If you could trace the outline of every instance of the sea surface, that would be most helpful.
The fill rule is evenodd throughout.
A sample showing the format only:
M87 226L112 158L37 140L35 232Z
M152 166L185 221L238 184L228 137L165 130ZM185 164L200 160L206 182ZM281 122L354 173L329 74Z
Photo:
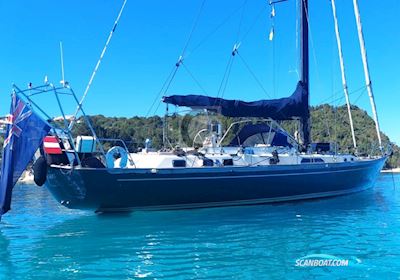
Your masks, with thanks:
M132 279L136 278L159 279L354 279L400 279L400 175L385 174L380 177L374 188L360 193L335 198L267 205L156 212L139 212L128 214L98 215L88 212L67 209L59 205L45 188L27 185L17 185L14 190L12 210L4 216L0 224L0 279ZM296 260L314 254L348 260L348 267L296 267Z

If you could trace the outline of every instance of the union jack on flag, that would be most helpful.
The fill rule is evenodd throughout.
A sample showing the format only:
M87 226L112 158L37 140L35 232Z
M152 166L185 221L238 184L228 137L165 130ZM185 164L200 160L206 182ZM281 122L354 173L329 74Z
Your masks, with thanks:
M10 112L6 119L7 127L5 137L1 170L0 187L0 217L10 209L12 193L13 187L28 165L37 149L42 145L43 139L49 132L50 126L37 115L14 93L12 97Z
M8 129L7 137L4 141L4 149L12 140L13 136L18 137L20 137L22 130L20 126L18 124L27 118L32 114L32 110L25 110L26 106L24 102L19 99L17 101L17 97L15 93L12 96L12 106L11 110L13 113L6 116L5 124L10 125L12 129ZM10 149L12 149L12 142L11 145Z

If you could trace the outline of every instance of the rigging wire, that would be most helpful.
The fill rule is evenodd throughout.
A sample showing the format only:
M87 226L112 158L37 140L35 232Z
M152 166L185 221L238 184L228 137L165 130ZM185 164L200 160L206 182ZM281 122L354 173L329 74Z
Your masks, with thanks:
M233 59L237 54L243 62L247 69L265 93L268 95L268 94L265 89L262 85L260 81L256 76L244 59L239 53L238 50L241 44L241 42L250 32L258 20L263 11L263 8L261 11L257 16L251 25L242 38L242 40L240 40L240 34L242 29L243 21L245 10L245 6L249 0L245 0L242 6L242 12L241 17L239 23L237 35L237 43L235 44L231 54L231 58L232 58L231 62L228 68L227 77L226 77L221 96L221 98L223 97L227 87L233 63Z
M310 40L312 49L313 58L316 70L317 81L320 85L321 83L320 74L315 50L315 46L312 32L311 25L310 21L308 8L305 9L307 21L308 25L309 35ZM299 1L303 1L303 5L305 4L305 0L301 0Z
M237 52L238 57L239 57L249 72L260 87L262 90L267 96L267 97L271 97L270 96L264 87L261 82L257 77L255 73L252 70L249 65L244 59L242 55Z
M276 41L277 40L273 40L272 45L272 61L273 67L272 65L273 71L272 75L273 85L273 97L276 98L277 86L277 73L279 68L279 62L277 66Z
M358 34L361 54L363 64L365 80L368 92L369 99L376 128L377 138L378 136L379 147L383 155L383 148L382 143L380 126L377 112L375 100L373 92L371 79L370 75L366 49L362 26L358 4L358 0L353 0L354 12L357 25Z
M174 70L172 75L167 84L164 91L164 94L166 94L166 93L170 87L176 75L179 68L178 62L176 66L175 65L175 70ZM155 115L159 107L162 102L162 101L158 96L159 101L158 105L155 110L153 114L154 115Z
M241 44L241 42L239 42L240 34L243 22L244 14L244 9L248 1L249 0L245 0L241 6L242 12L238 27L236 43L235 43L226 67L225 70L222 81L221 81L217 94L217 98L219 97L219 98L223 98L226 91L230 76L234 59L237 53L238 55L238 50ZM215 106L218 100L216 98L215 102L214 106Z
M244 0L242 7L242 11L241 16L239 23L239 25L237 33L237 42L239 42L240 35L242 27L245 11L246 3L247 5L248 0Z
M330 124L329 126L330 123L328 119L329 118L324 118L324 120L328 136L329 139L331 139L331 137ZM328 112L328 108L324 108L325 114L329 113Z
M193 24L188 37L181 52L181 54L174 66L173 69L168 76L161 89L155 98L146 115L146 117L148 117L157 101L158 100L160 101L159 102L154 112L155 115L161 103L161 102L160 98L161 94L166 94L172 83L176 75L180 65L182 64L184 57L184 56L192 38L193 34L196 29L205 5L206 0L203 0Z
M324 104L322 103L332 104L337 101L340 101L344 99L346 97L342 96L336 99L334 98L336 97L332 96L319 102L317 103ZM355 94L360 91L366 89L366 86L363 86L351 92L349 92L349 95L351 95ZM334 92L337 93L342 91L342 89L338 90ZM333 101L328 101L331 100Z
M367 91L367 89L365 86L362 92L361 90L361 92L358 97L357 97L353 103L353 104L357 104L358 102L366 91Z
M82 107L83 102L85 99L88 93L99 67L106 52L108 46L111 40L116 29L123 12L126 4L128 0L124 0L124 1L112 28L102 51L99 59L94 69L87 85L83 95L77 107L73 118L69 126L69 128L71 131L75 123L76 119L77 116Z
M338 106L336 105L338 100L342 99L345 97L341 97L328 104L334 104L331 106L334 106L333 111L334 109L334 136L336 140L335 140L337 143L337 126L338 116L342 122L347 120L343 118L345 117L338 114ZM364 94L366 90L365 86L362 91L359 91L359 94L353 103L353 104L357 104L359 100ZM328 121L326 118L326 123L328 135L329 139L332 136L330 132L329 123L328 125ZM355 93L354 91L353 93Z
M232 59L232 62L229 68L228 74L226 79L225 83L221 96L221 98L223 98L226 91L227 86L229 81L229 79L231 72L234 59L233 61ZM222 103L222 100L221 101Z
M334 102L327 104L334 104L333 107L334 122L333 123L333 135L331 135L330 130L330 126L329 121L331 121L327 118L324 119L328 135L329 138L333 137L335 140L336 138L335 143L337 143L338 135L338 123L344 122L348 122L348 117L347 119L346 114L347 113L339 114L338 108L339 108L335 103L338 99L343 99L344 97L336 99ZM353 104L357 104L360 98L365 94L366 90L365 86L362 91L359 91L359 94L353 103ZM328 114L328 108L324 108L325 113ZM335 151L337 149L336 145L335 147Z
M348 112L350 124L352 135L353 145L355 150L357 149L357 145L356 140L352 117L350 100L348 95L348 91L347 80L345 70L343 55L341 40L340 36L338 20L337 17L335 1L331 0L333 16L335 27L336 39L338 47L338 52L340 61L340 65L342 77L342 81L344 93L345 94Z
M168 83L168 82L171 78L176 73L177 69L176 65L175 64L167 78L163 84L158 94L157 95L154 99L152 104L149 109L146 115L146 119L148 117L157 101L158 99L159 101L160 96L164 91L164 89Z
M222 98L223 96L222 92L224 87L225 88L227 87L223 85L229 80L230 70L232 67L233 61L234 56L232 54L229 58L227 65L225 69L225 71L221 82L217 93L217 98L220 97ZM215 103L214 105L216 105Z
M297 56L300 51L300 44L299 40L300 28L299 18L297 15L296 20L296 33L295 37L296 43L295 57ZM296 14L299 14L300 6L300 1L296 0L297 5L296 6ZM296 70L298 77L299 81L300 79L300 75L297 69Z
M228 63L228 67L226 69L223 80L222 81L217 95L221 97L219 98L223 98L228 84L235 56L238 54L238 48L240 47L241 43L240 41L239 43L240 34L243 22L245 6L246 6L248 0L244 0L242 7L241 19L240 17L237 34L237 39L235 44L231 53L230 59Z
M300 31L299 30L300 26L299 21L299 17L296 17L295 26L296 33L295 34L295 45L294 56L297 57L300 52L299 41L299 35ZM300 80L299 67L298 65L297 67L293 67L293 69L288 71L290 72L288 73L295 73L296 76L298 80ZM300 5L300 1L296 0L296 14L299 14Z
M199 11L193 25L180 57L179 61L177 62L176 66L163 85L159 93L153 102L146 116L147 117L150 113L155 105L161 94L167 92L176 74L177 70L180 65L183 65L185 70L204 93L208 96L207 92L198 80L189 69L186 64L183 63L183 58L188 48L190 42L193 36L194 31L197 27L201 14L204 8L205 0L203 0ZM237 42L239 41L240 36L242 29L243 22L245 11L245 7L249 0L244 0L242 5L226 18L209 34L197 45L193 48L191 52L184 58L186 58L199 48L202 45L219 29L235 14L239 11L242 10L237 33ZM223 77L218 90L217 97L223 97L226 91L233 63L233 58L237 52L237 49L241 43L236 43L232 55L228 61ZM247 37L247 36L253 28L265 9L262 9L253 22L248 30L243 34L243 39ZM266 94L268 94L264 87L246 62L242 59L246 66L249 71ZM159 107L161 102L159 102L155 110L155 114Z
M184 57L184 55L191 40L194 32L196 30L199 20L204 8L206 0L203 0L200 8L197 15L195 20L193 24L187 40L181 53L181 57Z
M193 53L201 47L204 43L208 41L209 38L213 35L223 26L238 12L242 9L245 3L244 3L236 9L222 21L221 22L221 23L217 25L217 27L202 39L191 51L191 53L186 56L186 58L193 54Z
M259 13L257 15L254 19L252 23L248 29L244 34L241 39L242 43L245 40L256 24L260 19L261 17L264 13L266 9L266 6L263 6Z
M277 85L276 79L277 81L276 75L277 71L276 62L276 41L274 37L275 37L275 16L276 16L275 12L275 8L273 4L272 5L270 4L272 8L271 15L270 14L271 22L271 30L269 36L269 40L272 41L272 70L273 68L272 75L272 79L273 97L277 96L276 95L276 83Z
M186 64L182 62L182 65L187 72L193 80L197 85L203 92L205 95L209 96L207 92L198 80L199 79L196 79L192 72L189 69Z
M338 105L338 101L337 103L333 105L334 111L334 140L336 144L335 145L335 155L337 155L338 151L338 144L337 146L338 140ZM336 94L334 90L333 91L333 97L336 97ZM334 89L334 82L332 82L333 86ZM333 66L333 61L332 64Z
M333 131L334 135L333 140L335 144L335 156L338 152L338 144L337 146L338 140L338 106L339 102L338 101L332 105L333 107ZM335 88L335 69L334 71L335 65L335 59L332 57L336 57L334 53L335 53L335 49L331 47L331 60L330 58L331 66L331 73L330 78L331 76L331 86L332 96L336 101L336 97L338 93L338 92ZM334 45L333 42L334 39L332 39L332 45Z

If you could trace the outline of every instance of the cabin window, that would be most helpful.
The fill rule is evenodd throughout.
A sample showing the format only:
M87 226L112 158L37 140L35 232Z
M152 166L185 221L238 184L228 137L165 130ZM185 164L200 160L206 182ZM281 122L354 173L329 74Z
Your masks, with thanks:
M301 161L302 164L307 163L324 163L324 160L320 158L303 158Z
M174 160L172 161L173 167L186 167L186 161L184 160Z
M223 165L226 166L233 166L233 159L224 159L223 161Z
M207 159L203 159L203 166L213 166L214 164L213 160L206 158Z

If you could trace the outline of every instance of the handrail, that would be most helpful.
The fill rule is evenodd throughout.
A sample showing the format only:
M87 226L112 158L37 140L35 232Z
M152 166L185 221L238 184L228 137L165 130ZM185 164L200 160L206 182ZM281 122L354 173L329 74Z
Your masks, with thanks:
M122 139L112 138L101 138L97 139L101 142L101 141L106 142L118 142L122 143L123 147L126 151L128 155L130 163L136 167L136 166L130 153L128 149L126 144L125 143Z
M44 122L45 122L51 127L55 134L59 135L61 131L69 140L70 144L73 148L76 159L78 161L78 165L81 165L81 163L74 144L72 132L67 121L67 117L64 110L59 98L58 94L64 94L71 95L75 101L75 102L79 103L74 91L67 83L62 86L56 86L46 81L44 85L36 86L29 85L28 89L21 89L13 83L13 91L21 97L21 96L27 101L27 105L32 109L37 109L41 114L40 116ZM60 110L62 119L64 123L64 127L60 124L59 124L50 116L33 100L33 96L41 94L50 94L50 92L54 94L56 98L57 104ZM100 152L103 157L105 157L105 152L100 142L98 142L98 139L94 129L88 117L85 113L81 105L80 111L86 124L90 131L94 139L99 146Z

